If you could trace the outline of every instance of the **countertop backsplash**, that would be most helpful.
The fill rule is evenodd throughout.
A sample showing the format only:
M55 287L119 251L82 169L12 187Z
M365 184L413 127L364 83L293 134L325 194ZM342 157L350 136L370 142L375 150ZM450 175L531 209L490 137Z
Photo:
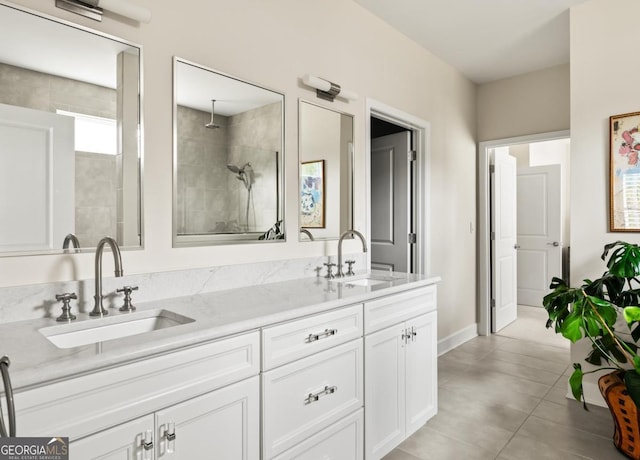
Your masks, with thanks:
M138 290L132 294L133 304L175 297L185 296L241 287L316 276L316 267L322 267L320 276L324 276L326 269L323 265L328 259L324 257L271 261L258 263L220 266L204 268L130 275L126 276L126 253L123 257L125 277L115 278L110 268L103 267L103 282L104 308L119 307L123 304L123 295L114 291L125 286L138 286ZM61 305L55 299L56 294L75 292L78 296L78 301L72 301L72 310L76 312L89 312L93 307L95 289L94 278L84 280L8 287L0 288L0 324L47 317L56 318L60 313ZM364 267L365 259L364 254L349 254L350 259L357 260L354 269L358 274L366 271ZM331 257L331 262L335 262L335 257Z

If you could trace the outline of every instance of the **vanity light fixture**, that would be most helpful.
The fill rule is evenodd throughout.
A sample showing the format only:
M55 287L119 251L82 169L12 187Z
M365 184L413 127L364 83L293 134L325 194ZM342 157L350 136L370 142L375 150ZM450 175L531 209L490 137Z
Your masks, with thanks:
M151 19L151 11L144 7L132 3L127 0L56 0L56 7L99 21L102 20L103 11L107 10L119 15L133 20L138 22L149 23Z
M318 77L307 74L303 76L302 80L305 85L316 89L317 97L328 101L333 102L336 96L351 101L355 100L359 97L355 92L342 88L340 85Z

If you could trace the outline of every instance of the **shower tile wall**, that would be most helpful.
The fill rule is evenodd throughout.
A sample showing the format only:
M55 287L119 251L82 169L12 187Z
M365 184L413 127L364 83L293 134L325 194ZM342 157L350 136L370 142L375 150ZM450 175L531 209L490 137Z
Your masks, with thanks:
M281 147L281 103L276 103L229 117L216 115L214 121L220 125L220 129L208 129L204 127L210 120L210 113L179 106L177 113L178 133L178 160L177 164L178 184L176 210L178 218L178 233L192 234L229 231L239 231L239 226L245 222L246 214L247 192L242 182L226 168L227 163L241 167L249 161L252 165L255 176L252 195L253 203L250 219L252 224L255 208L255 224L248 230L264 232L274 225L277 219L277 206L276 153Z
M96 246L100 239L107 235L115 236L117 223L117 195L116 156L81 152L76 152L76 179L75 183L76 197L76 235L82 246L92 247Z
M220 129L208 129L204 127L210 120L210 114L199 110L178 106L177 117L177 131L180 135L177 141L177 171L179 187L176 192L177 232L184 234L196 234L213 232L217 221L227 220L228 206L226 183L229 173L226 167L227 159L227 117L215 115L214 122L219 125Z
M249 230L263 232L274 225L278 219L277 211L277 169L283 167L277 163L282 143L282 104L278 102L229 117L229 163L241 166L248 162L252 163L255 179L252 190L253 203L251 216L255 210L255 226ZM246 203L246 192L242 183L232 177L228 186L235 188L235 202L232 207L230 217L234 218L241 222L245 221Z
M114 89L107 88L22 68L0 63L0 102L45 111L54 112L58 109L114 119L116 115L116 93Z
M55 113L57 109L107 118L116 118L116 90L4 64L0 64L0 103L20 106ZM76 152L76 212L75 233L82 246L95 246L101 237L107 235L116 235L116 205L115 188L112 193L108 192L115 181L115 157L107 158L107 155Z

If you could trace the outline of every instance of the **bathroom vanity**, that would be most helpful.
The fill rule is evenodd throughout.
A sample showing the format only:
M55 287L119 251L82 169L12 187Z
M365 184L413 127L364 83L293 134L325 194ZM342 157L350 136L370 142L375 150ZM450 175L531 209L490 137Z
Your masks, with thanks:
M177 325L113 340L61 348L50 341L53 319L4 324L0 330L13 343L7 351L12 356L18 436L69 436L71 458L156 459L168 458L194 459L210 453L222 459L311 459L315 458L380 459L433 416L437 411L436 279L398 273L328 281L322 278L295 280L171 299L139 305L138 312L120 317L116 312L103 319L91 319L80 313L78 322L60 326L74 332L97 321L108 324L162 310L193 319Z

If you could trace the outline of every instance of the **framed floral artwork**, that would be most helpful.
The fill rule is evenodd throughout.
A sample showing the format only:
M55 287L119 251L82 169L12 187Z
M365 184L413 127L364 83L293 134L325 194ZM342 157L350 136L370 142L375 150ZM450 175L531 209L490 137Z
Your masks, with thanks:
M301 192L300 201L301 227L306 228L325 228L325 207L324 160L320 160L301 163Z
M610 116L610 204L609 208L610 214L609 219L611 232L640 232L640 164L639 160L640 150L640 112Z

